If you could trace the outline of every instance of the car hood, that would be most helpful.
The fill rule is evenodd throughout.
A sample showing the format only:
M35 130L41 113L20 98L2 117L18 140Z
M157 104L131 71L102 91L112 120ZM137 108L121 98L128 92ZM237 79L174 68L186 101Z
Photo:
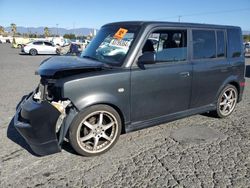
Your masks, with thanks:
M59 57L52 57L47 59L42 62L37 71L37 75L38 74L42 76L53 76L57 73L67 71L73 70L72 71L76 70L93 69L100 69L104 67L106 65L102 63L101 62L89 59L77 57L75 56L61 56Z

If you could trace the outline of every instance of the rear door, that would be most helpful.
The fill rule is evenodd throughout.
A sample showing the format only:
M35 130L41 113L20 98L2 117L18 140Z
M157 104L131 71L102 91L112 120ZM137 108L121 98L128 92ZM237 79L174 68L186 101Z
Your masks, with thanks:
M55 54L56 53L55 48L56 47L53 47L52 43L48 42L44 42L45 55L46 54Z
M226 31L222 29L192 29L192 51L193 49L192 58L193 70L192 93L192 98L190 107L193 108L199 107L210 104L215 102L217 93L219 89L223 83L230 74L230 65L226 58Z
M38 54L44 54L43 42L41 41L35 41L34 43L33 41L34 48L37 50Z
M138 68L132 69L131 74L131 118L132 122L142 121L151 119L181 111L187 110L189 106L191 87L191 81L192 67L188 60L187 37L187 30L183 29L161 29L155 31L150 35L142 49L142 54L146 51L154 51L156 55L156 63L151 65L145 65L145 70Z

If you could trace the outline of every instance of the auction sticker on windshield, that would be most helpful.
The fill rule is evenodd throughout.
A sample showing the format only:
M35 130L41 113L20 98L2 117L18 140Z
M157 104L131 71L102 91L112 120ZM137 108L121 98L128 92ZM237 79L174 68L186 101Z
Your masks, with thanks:
M123 28L119 28L119 30L115 33L114 38L119 39L119 40L123 38L126 34L128 31L128 30Z
M121 48L128 49L130 45L131 41L123 40L112 39L110 42L110 46L113 46Z

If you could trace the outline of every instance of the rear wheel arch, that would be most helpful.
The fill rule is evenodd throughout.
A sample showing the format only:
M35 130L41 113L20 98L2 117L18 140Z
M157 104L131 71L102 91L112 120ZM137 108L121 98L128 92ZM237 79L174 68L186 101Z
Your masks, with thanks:
M240 87L239 83L235 81L232 81L227 84L229 84L235 86L237 90L239 96L240 91ZM239 101L239 98L238 99Z
M216 106L216 110L211 112L212 115L216 117L223 118L224 118L230 115L235 109L237 102L239 94L237 90L236 86L232 85L233 84L228 83L221 91L219 96L218 97Z
M236 87L238 93L238 95L240 90L239 88L239 84L237 80L237 77L235 76L231 76L227 78L221 85L217 91L214 101L215 102L216 102L220 94L223 90L223 89L229 85L232 85Z

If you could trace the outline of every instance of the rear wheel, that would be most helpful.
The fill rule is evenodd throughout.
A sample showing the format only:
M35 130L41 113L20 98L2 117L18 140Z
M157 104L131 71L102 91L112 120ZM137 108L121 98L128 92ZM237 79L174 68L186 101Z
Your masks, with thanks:
M82 112L79 113L72 123L69 130L69 140L72 146L75 150L78 153L85 156L92 156L99 155L109 150L115 144L119 137L121 133L121 120L119 115L112 107L105 105L96 105L88 108Z
M30 55L34 56L37 55L37 50L36 49L32 49L29 51Z
M236 106L238 98L238 92L235 86L231 85L227 85L222 91L219 96L217 102L217 108L215 112L215 115L218 117L223 118L229 116L234 110Z

